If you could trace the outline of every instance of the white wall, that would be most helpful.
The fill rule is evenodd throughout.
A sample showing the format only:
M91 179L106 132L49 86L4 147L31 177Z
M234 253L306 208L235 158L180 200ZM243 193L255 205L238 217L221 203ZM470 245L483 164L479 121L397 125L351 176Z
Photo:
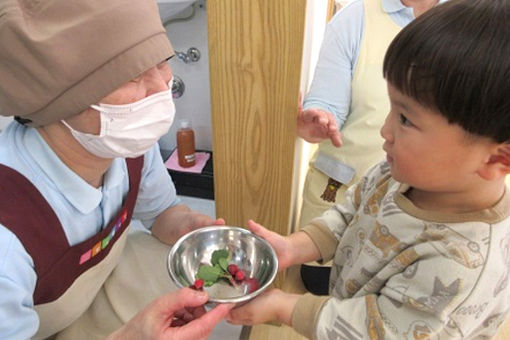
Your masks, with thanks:
M323 38L326 25L326 16L328 5L328 0L311 0L307 2L307 12L306 16L307 26L305 33L304 43L303 62L301 80L301 92L303 96L308 92L313 76ZM295 149L294 176L293 183L291 220L290 223L292 232L297 230L301 227L298 224L302 202L302 193L309 160L317 146L309 143L297 137Z
M209 73L209 64L207 30L207 22L205 0L198 0L196 4L196 14L191 20L171 23L165 28L175 50L186 52L191 46L199 49L201 53L201 59L197 62L186 64L175 56L170 62L173 73L181 78L185 84L185 91L183 96L175 100L176 110L175 122L167 135L163 136L159 143L162 149L173 149L176 145L176 131L178 124L178 119L183 118L191 119L195 134L196 149L212 150L212 137L210 96ZM191 13L191 8L188 8L176 17L185 17Z

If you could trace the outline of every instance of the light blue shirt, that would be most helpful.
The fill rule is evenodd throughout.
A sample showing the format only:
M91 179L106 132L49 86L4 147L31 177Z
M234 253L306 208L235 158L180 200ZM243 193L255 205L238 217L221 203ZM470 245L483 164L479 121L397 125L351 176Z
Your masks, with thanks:
M36 129L25 127L13 121L0 135L0 163L15 169L31 181L51 205L60 221L71 246L86 240L106 226L118 211L129 188L129 179L125 160L121 158L114 160L104 177L103 186L99 188L92 187L67 167L48 146ZM37 278L33 266L33 261L17 237L0 223L0 339L27 339L35 334L39 324L38 317L33 307L33 294ZM144 226L150 228L156 217L167 208L179 203L173 183L162 161L157 144L145 154L140 187L133 218L141 220Z
M359 56L361 43L364 32L365 17L363 0L353 0L337 13L328 24L322 44L312 83L303 105L304 109L317 108L330 112L336 117L340 129L348 116L351 98L351 84L353 73ZM415 17L412 9L403 5L400 0L381 0L383 9L398 26L404 27L412 21ZM440 4L448 0L440 0Z

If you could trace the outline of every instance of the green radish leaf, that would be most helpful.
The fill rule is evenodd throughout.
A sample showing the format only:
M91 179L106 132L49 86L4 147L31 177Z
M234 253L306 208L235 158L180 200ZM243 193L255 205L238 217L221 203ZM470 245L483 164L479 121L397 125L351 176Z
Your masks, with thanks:
M219 261L219 266L220 266L222 270L226 272L227 271L228 263L227 259L223 257L221 257L220 259L219 257L218 263Z
M196 278L204 280L204 286L209 287L221 280L224 280L232 284L233 280L232 275L227 271L228 265L228 260L230 257L230 253L225 249L221 249L213 252L211 258L211 265L201 264L196 275Z
M206 282L214 282L218 281L219 278L222 273L222 269L219 267L212 266L208 265L201 265L198 270L196 277L202 279Z
M228 258L229 254L228 250L224 249L220 249L222 250L217 250L212 253L211 262L211 263L213 266L219 264L219 260L220 258L224 258L225 260Z

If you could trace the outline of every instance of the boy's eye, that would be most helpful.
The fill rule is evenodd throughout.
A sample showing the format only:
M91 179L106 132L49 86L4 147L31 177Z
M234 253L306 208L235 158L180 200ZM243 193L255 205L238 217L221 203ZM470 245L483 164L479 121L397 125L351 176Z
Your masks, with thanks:
M412 126L412 124L403 114L399 114L399 118L401 125L408 126Z

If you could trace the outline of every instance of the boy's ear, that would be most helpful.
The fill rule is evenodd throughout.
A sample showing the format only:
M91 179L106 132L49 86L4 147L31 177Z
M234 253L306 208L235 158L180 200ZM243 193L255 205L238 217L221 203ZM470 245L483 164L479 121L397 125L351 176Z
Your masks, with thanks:
M489 180L493 180L501 177L510 174L510 143L503 143L505 144L500 144L495 148L488 161L479 171L479 175L483 178Z

